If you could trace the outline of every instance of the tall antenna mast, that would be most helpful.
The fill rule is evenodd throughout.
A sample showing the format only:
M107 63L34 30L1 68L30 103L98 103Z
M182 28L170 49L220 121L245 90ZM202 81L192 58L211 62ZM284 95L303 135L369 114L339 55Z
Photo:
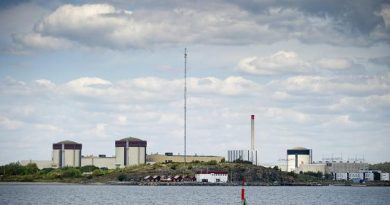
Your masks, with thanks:
M186 66L187 62L187 50L185 47L184 56L184 163L186 163L186 128L188 127L186 127L187 103L187 70Z

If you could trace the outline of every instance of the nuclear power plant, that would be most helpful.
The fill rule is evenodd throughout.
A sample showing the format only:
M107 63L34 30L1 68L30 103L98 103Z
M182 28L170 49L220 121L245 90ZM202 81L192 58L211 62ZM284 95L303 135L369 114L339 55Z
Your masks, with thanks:
M287 152L287 170L288 172L293 171L302 165L312 164L312 151L313 150L302 147L295 147L291 149L288 149Z
M255 165L258 165L258 158L257 151L255 148L255 115L251 115L251 119L250 117L251 123L251 142L250 149L248 150L228 150L228 162L242 161L246 161L250 162Z
M66 140L68 141L63 141L56 143L53 144L52 159L52 165L55 167L74 167L81 166L82 157L81 155L82 145L73 141L72 141Z

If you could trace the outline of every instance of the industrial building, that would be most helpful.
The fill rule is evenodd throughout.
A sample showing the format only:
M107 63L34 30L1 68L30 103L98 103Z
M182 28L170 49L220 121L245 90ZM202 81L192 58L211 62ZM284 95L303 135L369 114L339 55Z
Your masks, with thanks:
M90 155L86 156L82 156L81 160L81 166L83 166L92 165L97 167L102 168L114 169L119 167L121 165L117 164L116 163L116 157L114 156L110 157L106 157L106 155L99 155L97 156Z
M65 140L67 141L63 141L56 143L53 144L52 159L52 166L53 168L72 167L80 167L81 165L81 158L82 144L73 141Z
M227 160L228 162L243 161L248 161L255 165L258 165L258 152L255 148L255 115L251 115L251 143L250 150L228 150L228 155Z
M136 138L132 137L128 137L115 141L115 149L116 155L112 157L106 157L106 155L93 156L93 155L86 156L82 156L82 145L83 144L68 140L58 142L53 144L52 149L52 160L25 160L21 161L21 165L25 165L29 163L36 163L39 169L46 168L78 167L82 166L91 165L101 168L107 168L111 169L141 164L146 164L146 150L147 142L143 140Z
M357 172L351 172L333 173L332 175L334 180L351 180L355 182L372 181L389 181L389 173L382 173L381 171L377 170L360 170Z
M115 141L116 160L116 164L119 164L120 167L124 167L133 165L144 164L146 163L146 150L147 142L139 139L138 138L128 137L129 138L124 138L120 140Z
M221 171L203 171L199 172L195 175L197 183L198 182L202 182L217 183L226 183L228 180L228 176L227 172Z
M336 162L337 161L330 162L326 161L328 162L320 162L309 164L303 164L298 167L295 171L296 173L305 172L320 172L325 174L336 173L353 173L358 172L361 170L366 170L368 169L368 165L367 163L359 162L355 162L357 161L351 162L347 161L347 162L340 161Z
M161 163L180 162L184 162L184 156L182 155L173 155L173 153L167 152L169 153L165 153L165 155L159 154L155 154L147 155L146 158L147 163ZM224 157L218 156L205 156L191 155L187 155L186 157L186 161L189 162L196 162L194 161L205 162L213 161L219 162L224 159Z
M228 150L228 160L229 162L242 161L248 161L253 163L251 164L257 164L257 150L254 151L250 150Z
M300 166L310 164L312 163L312 151L313 150L302 147L295 147L291 149L288 149L287 152L287 171L289 172L294 171Z

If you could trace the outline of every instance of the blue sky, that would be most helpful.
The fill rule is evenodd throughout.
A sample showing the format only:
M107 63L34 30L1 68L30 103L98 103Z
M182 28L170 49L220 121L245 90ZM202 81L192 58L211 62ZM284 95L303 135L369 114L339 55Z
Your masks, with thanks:
M314 160L320 160L324 157L343 155L344 159L364 157L368 162L389 161L390 105L390 1L258 1L254 0L244 1L227 0L186 2L178 1L53 1L49 3L40 0L1 2L0 12L0 164L29 159L51 159L51 143L67 139L83 143L83 155L100 154L114 155L114 140L129 136L139 137L148 141L148 153L165 152L183 153L183 50L188 48L188 153L193 154L218 155L225 156L228 149L248 149L250 140L250 114L256 114L256 148L260 150L260 163L277 164L279 159L284 158L287 148L301 146L313 149Z

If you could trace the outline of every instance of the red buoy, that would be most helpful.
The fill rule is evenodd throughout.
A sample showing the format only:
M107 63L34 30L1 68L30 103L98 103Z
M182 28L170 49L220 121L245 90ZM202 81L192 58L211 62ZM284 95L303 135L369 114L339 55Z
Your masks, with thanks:
M246 201L245 196L244 181L244 177L242 181L241 197L241 203L242 205L246 205L247 204Z

